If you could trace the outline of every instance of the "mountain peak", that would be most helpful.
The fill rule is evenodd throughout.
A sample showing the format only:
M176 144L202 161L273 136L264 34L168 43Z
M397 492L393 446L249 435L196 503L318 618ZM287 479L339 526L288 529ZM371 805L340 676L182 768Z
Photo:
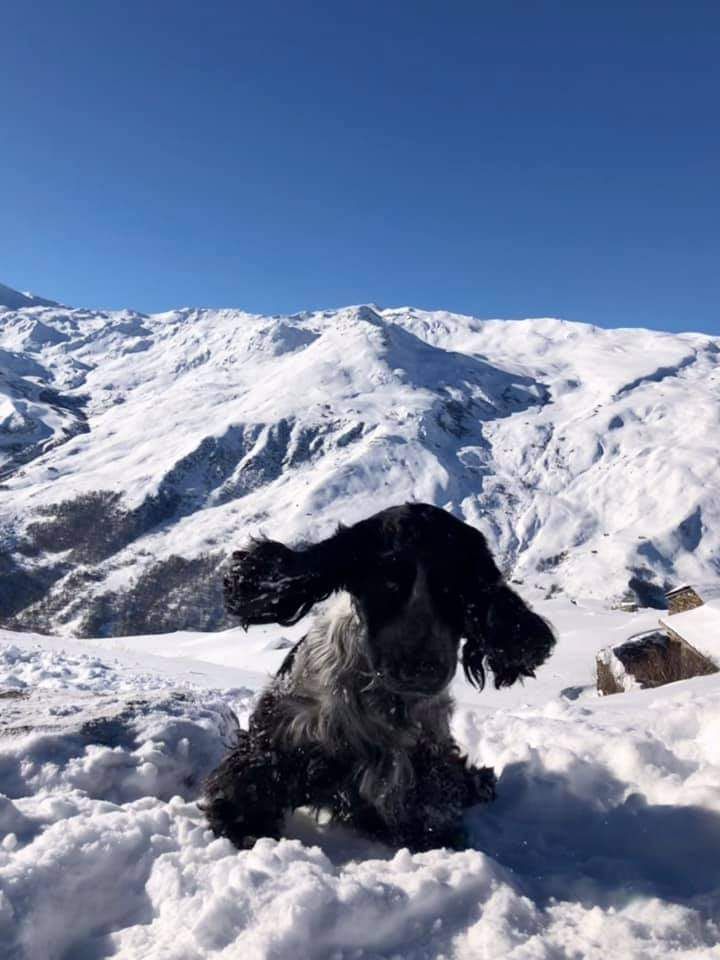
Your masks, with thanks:
M53 307L61 306L55 301L39 297L29 292L22 293L12 288L0 283L0 308L19 309L38 306Z

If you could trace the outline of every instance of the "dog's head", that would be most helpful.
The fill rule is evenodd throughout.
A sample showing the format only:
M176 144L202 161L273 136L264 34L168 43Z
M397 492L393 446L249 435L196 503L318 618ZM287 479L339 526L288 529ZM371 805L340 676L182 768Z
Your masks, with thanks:
M293 624L334 591L345 590L351 594L366 637L366 654L375 675L390 689L398 693L426 695L436 693L448 685L454 674L459 656L469 681L482 688L488 666L493 673L496 687L507 686L524 676L531 676L549 654L555 641L550 626L505 585L481 533L443 510L426 504L408 504L384 510L319 543L295 551L275 541L260 540L235 553L225 581L226 606L245 625L264 623Z

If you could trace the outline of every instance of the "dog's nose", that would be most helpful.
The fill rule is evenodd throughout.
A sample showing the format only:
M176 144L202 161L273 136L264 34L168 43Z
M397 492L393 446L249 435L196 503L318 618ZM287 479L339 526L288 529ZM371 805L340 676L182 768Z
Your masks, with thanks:
M437 658L430 658L426 657L418 661L417 666L418 673L421 675L432 675L441 672L443 668L443 664L441 660Z

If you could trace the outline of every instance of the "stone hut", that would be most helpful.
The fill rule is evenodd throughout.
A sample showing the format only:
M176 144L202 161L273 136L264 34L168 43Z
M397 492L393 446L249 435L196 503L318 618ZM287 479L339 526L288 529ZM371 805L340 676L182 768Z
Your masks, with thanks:
M668 615L679 613L702 606L704 601L693 587L686 584L673 589L665 594L668 605Z

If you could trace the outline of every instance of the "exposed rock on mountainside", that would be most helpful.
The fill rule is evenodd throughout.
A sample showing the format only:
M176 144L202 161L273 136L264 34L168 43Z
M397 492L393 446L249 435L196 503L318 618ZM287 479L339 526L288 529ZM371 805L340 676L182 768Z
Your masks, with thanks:
M18 626L98 635L186 628L215 629L224 625L217 570L231 548L258 531L287 541L327 535L339 521L352 522L387 505L413 499L435 502L483 528L507 573L547 592L662 605L664 591L680 581L703 582L720 574L720 505L709 480L716 472L715 438L720 424L720 346L713 337L634 330L608 330L559 320L487 321L440 312L360 307L282 317L263 317L232 310L177 310L150 316L46 306L39 300L0 312L0 573L0 619Z

